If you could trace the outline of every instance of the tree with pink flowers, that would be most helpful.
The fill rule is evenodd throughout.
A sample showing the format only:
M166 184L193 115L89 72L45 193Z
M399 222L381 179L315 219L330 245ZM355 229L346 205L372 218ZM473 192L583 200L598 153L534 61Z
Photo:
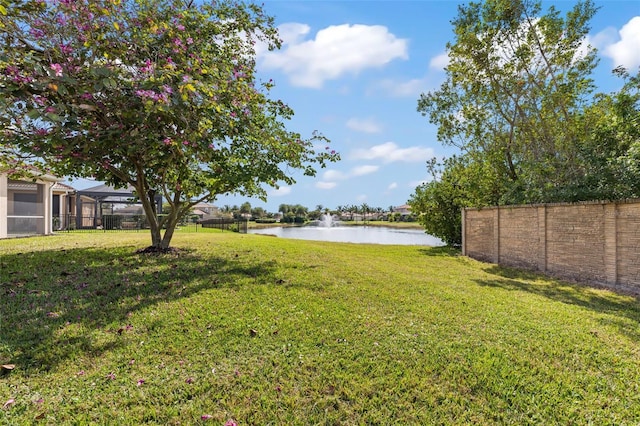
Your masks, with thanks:
M30 156L32 163L53 173L73 177L92 177L116 186L133 185L150 223L153 249L167 250L177 223L197 202L214 200L217 195L231 193L266 198L266 187L294 183L293 171L298 170L309 176L339 156L327 146L328 140L316 132L306 139L284 127L294 113L284 102L269 97L272 81L261 81L256 74L256 47L278 49L281 44L272 20L260 6L229 1L201 3L187 0L51 0L0 1L0 121L4 129L0 137L5 166L19 156ZM170 214L159 218L154 209L154 196L160 192L170 205Z

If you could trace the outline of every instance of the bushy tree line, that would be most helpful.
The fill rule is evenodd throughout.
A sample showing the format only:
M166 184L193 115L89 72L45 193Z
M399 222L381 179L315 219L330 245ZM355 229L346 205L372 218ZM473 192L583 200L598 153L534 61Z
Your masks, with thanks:
M428 232L453 245L461 243L461 208L497 205L594 200L610 200L640 196L639 164L640 136L640 78L621 68L614 71L625 83L620 91L610 94L597 93L591 74L597 63L595 48L585 45L590 20L597 11L591 0L578 2L564 17L552 6L543 15L540 3L527 0L512 1L488 0L460 6L458 16L453 22L455 40L447 45L450 62L446 68L447 79L438 90L421 95L417 109L438 127L438 140L444 144L459 148L460 154L439 162L432 160L427 165L432 175L431 181L418 187L408 203Z

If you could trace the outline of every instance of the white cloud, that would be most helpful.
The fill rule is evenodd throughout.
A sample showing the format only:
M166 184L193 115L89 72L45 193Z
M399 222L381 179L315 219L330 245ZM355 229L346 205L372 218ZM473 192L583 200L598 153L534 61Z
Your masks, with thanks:
M353 176L361 176L369 174L374 173L379 170L379 166L369 165L362 165L364 166L359 166L352 169L351 174Z
M632 70L640 66L640 16L636 16L629 20L619 31L619 41L608 45L602 51L603 55L610 57L613 61L614 67L621 65L628 69Z
M352 158L357 159L369 160L380 159L386 163L395 162L422 162L434 156L434 152L432 148L418 147L401 148L396 144L392 142L387 142L383 144L374 146L367 149L358 149L353 151L351 155Z
M323 177L324 180L327 181L342 180L347 178L348 176L346 175L342 172L335 170L328 170L324 172Z
M285 186L281 186L277 189L275 189L271 191L269 195L277 197L278 196L283 196L287 195L291 193L291 187Z
M395 37L385 26L353 25L346 24L327 27L317 32L315 39L303 41L310 31L308 24L289 23L279 26L280 35L284 42L283 49L279 51L263 52L261 65L268 69L279 69L289 76L291 83L296 86L315 88L321 88L326 80L336 79L346 74L356 74L368 68L379 68L396 59L408 59L408 40Z
M330 182L320 181L315 184L316 188L323 189L332 189L336 187L338 183L334 182Z
M304 38L310 31L310 26L306 24L298 23L284 23L278 27L278 34L281 40L283 45L291 45L300 43Z
M328 170L323 173L322 181L316 182L315 186L320 189L334 189L337 185L336 181L345 180L354 177L362 176L377 172L379 170L379 166L371 165L364 165L360 166L357 166L346 172L334 170Z
M372 119L362 119L352 118L347 121L346 125L349 129L365 133L379 133L382 129L380 125L376 121Z
M586 51L585 46L586 45L592 46L599 50L603 49L614 42L618 38L617 34L617 30L613 27L609 27L605 29L594 35L587 35L580 48L581 51Z
M358 202L362 202L366 201L367 197L367 195L365 194L361 194L357 196L356 199Z
M399 185L395 182L391 183L387 188L388 191L393 190L397 188L398 186Z
M427 91L429 84L427 78L421 79L413 79L406 81L402 81L391 79L383 79L376 84L376 88L385 92L394 97L418 97L420 93Z
M429 67L433 69L440 70L444 70L445 67L449 65L449 58L448 54L445 52L432 58L429 64Z

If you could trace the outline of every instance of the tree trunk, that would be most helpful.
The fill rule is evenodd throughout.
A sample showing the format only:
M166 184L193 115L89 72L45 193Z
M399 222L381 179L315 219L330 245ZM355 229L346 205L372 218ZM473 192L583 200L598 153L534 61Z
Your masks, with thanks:
M158 218L155 205L155 194L147 194L143 183L140 183L135 186L142 204L145 215L149 224L152 242L150 246L157 250L162 248L162 242L161 227Z

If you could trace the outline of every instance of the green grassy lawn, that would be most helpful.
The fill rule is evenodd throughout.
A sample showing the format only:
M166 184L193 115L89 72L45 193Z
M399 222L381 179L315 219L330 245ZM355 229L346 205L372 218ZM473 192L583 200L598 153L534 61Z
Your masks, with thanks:
M62 234L58 236L0 241L0 363L16 365L0 375L0 424L72 424L171 425L236 423L240 425L473 424L640 424L640 306L636 299L476 262L444 248L344 244L280 239L265 236L201 231L177 234L173 241L180 253L160 256L135 254L150 242L147 233Z

